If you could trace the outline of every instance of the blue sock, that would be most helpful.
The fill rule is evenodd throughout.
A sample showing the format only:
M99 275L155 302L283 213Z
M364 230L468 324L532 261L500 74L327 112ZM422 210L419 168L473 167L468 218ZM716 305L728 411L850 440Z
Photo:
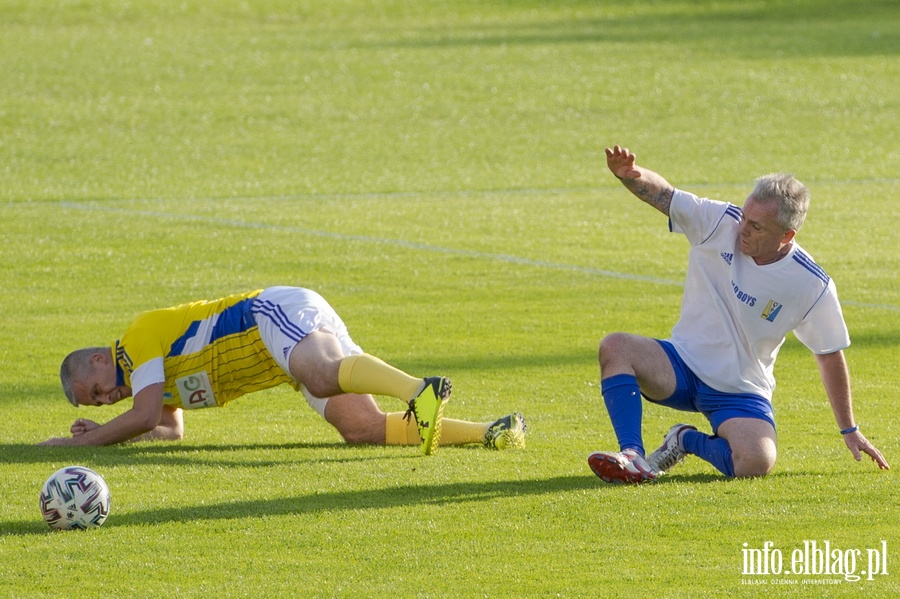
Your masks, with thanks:
M620 374L601 380L601 391L621 450L634 449L644 456L644 449L641 432L642 416L642 399L636 378L632 375Z
M688 430L681 435L681 444L687 453L695 455L710 463L717 469L728 477L734 477L734 468L732 458L732 451L728 442L720 437L707 435L698 431Z

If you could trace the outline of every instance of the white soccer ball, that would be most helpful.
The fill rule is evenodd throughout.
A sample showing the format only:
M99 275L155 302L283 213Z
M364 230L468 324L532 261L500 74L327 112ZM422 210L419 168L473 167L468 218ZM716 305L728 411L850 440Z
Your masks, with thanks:
M53 528L64 530L73 529L84 529L101 526L107 518L110 507L110 491L104 479L94 471L84 466L68 466L52 474L44 484L39 497L41 513L45 521Z

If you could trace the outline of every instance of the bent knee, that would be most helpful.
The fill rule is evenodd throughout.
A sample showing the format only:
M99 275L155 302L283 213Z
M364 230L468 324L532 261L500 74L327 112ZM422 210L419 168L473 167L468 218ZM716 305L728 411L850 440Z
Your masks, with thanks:
M335 427L345 442L350 445L381 445L385 444L385 430L384 426L377 426L370 422L357 421L352 423L344 423Z
M303 381L303 384L309 394L317 398L327 398L334 394L334 387L322 378L314 377L307 377L307 381Z
M602 356L603 352L608 352L615 349L625 343L626 343L630 335L626 333L618 332L607 334L601 341L599 347L599 352Z
M740 478L761 477L767 475L774 467L776 460L776 453L773 451L748 454L733 454L732 456L735 478Z
M325 420L337 430L346 443L355 445L362 444L383 444L385 440L386 422L386 416L379 408L371 396L363 395L345 394L329 398L324 408L323 413Z
M347 430L339 430L339 432L346 443L350 445L357 445L380 444L380 440L376 436L373 431L364 429L349 429Z
M601 341L598 350L598 357L601 364L613 357L621 356L625 352L630 349L630 341L633 336L627 333L616 332L607 335Z

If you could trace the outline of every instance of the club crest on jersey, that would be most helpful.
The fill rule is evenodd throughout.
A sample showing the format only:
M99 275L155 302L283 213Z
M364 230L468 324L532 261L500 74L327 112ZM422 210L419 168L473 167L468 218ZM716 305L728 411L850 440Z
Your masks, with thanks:
M175 381L184 409L190 409L213 407L217 405L209 378L205 370L179 378Z
M769 300L764 310L761 315L762 318L773 323L783 305L773 300Z

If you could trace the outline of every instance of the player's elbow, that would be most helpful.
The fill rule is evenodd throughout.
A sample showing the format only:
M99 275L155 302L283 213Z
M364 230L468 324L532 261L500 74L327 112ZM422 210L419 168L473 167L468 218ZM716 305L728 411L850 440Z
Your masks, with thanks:
M184 439L184 430L167 429L160 437L160 440L175 441L180 441Z
M160 425L161 416L159 412L143 411L137 411L133 417L133 425L136 433L140 435L153 432Z
M184 440L184 427L180 424L171 428L170 429L170 440L179 441Z
M151 431L150 435L151 439L167 441L181 441L184 437L184 428L183 421L180 417L168 417L165 413L155 428Z
M179 424L169 426L161 425L156 428L157 436L160 440L175 441L180 441L184 439L184 428Z
M168 441L181 441L184 437L184 433L183 428L171 427L165 425L161 425L136 438L137 440Z

